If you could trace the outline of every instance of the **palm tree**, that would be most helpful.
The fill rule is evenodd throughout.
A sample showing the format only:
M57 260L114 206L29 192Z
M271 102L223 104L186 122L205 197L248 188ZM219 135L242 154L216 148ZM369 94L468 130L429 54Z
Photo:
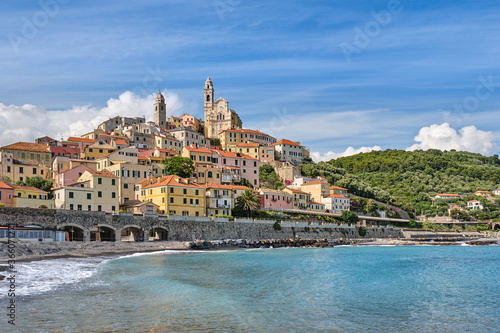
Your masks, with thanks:
M250 215L251 211L260 206L260 200L258 196L256 195L252 189L246 189L237 200L236 207L241 209L245 211L247 211L247 216L250 217Z

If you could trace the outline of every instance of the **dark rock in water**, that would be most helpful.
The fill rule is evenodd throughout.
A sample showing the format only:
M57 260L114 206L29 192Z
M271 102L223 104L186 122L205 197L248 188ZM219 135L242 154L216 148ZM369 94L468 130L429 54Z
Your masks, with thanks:
M6 276L0 274L0 281L4 280Z

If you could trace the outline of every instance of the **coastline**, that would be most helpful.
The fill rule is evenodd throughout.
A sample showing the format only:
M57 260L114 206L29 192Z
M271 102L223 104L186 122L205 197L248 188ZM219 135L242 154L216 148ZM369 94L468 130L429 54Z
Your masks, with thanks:
M16 241L16 262L26 262L55 259L80 258L87 257L127 255L139 253L147 253L164 251L211 250L238 250L256 248L310 247L325 248L340 246L413 246L418 245L441 246L450 246L469 245L473 246L488 245L500 245L500 238L486 238L460 239L436 239L420 238L416 239L408 238L393 239L389 238L347 239L282 239L247 240L243 239L233 240L199 240L182 242L178 241L164 241L143 243L139 242L40 242ZM0 239L0 266L8 263L7 241Z

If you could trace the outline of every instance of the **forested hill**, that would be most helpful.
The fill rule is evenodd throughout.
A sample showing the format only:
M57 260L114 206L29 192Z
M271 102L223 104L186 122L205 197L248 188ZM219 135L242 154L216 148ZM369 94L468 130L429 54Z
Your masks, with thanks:
M500 188L500 161L497 155L486 157L479 154L464 152L432 150L411 152L398 150L388 150L360 154L320 163L301 166L303 174L309 176L322 176L335 185L348 188L349 192L362 196L394 204L410 211L417 210L417 214L426 206L430 205L430 196L440 193L470 194L478 190L492 190Z

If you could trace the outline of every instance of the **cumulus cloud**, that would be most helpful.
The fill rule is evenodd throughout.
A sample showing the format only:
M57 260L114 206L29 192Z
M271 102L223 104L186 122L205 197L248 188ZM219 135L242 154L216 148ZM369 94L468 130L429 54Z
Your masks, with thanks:
M447 123L444 123L440 125L435 124L428 127L421 128L418 135L414 139L417 143L406 149L407 151L411 151L419 149L425 150L429 149L450 150L454 149L460 151L465 151L479 153L484 155L488 155L497 152L499 148L495 142L495 135L491 132L483 131L478 129L474 126L469 126L461 128L458 132Z
M90 106L75 106L70 109L64 110L48 111L43 108L28 104L20 106L0 104L0 147L19 141L34 142L36 138L47 135L55 139L66 138L70 136L79 136L91 131L104 121L115 116L145 116L147 121L153 120L154 114L153 106L156 93L143 98L128 91L121 94L117 99L113 98L109 99L105 107L99 108ZM181 114L185 105L176 94L167 91L163 93L165 97L167 106L167 116Z
M367 153L373 151L380 151L382 147L376 146L372 146L374 147L362 147L358 149L356 149L352 147L348 147L345 151L341 153L337 153L330 151L324 154L322 154L318 152L312 152L310 155L312 159L316 162L324 161L328 161L332 159L336 159L342 157L354 155L361 153Z

